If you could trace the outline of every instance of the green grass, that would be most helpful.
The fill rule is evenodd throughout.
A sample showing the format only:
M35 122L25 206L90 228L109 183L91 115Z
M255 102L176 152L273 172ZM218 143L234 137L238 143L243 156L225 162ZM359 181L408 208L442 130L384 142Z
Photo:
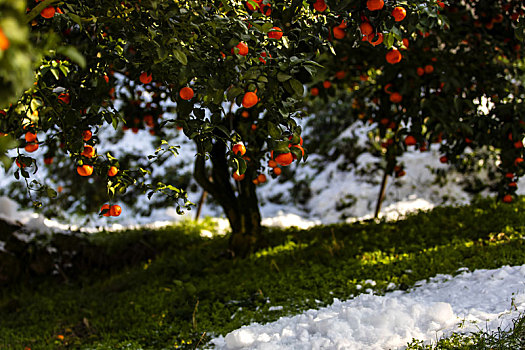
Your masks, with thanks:
M252 321L267 322L308 309L330 304L334 298L347 299L360 293L356 286L368 278L376 281L375 291L382 294L389 283L394 282L398 289L407 289L417 281L442 273L453 274L460 266L473 269L525 264L525 242L521 238L525 231L525 197L510 205L503 205L490 200L482 200L471 206L435 208L432 212L415 214L400 222L366 222L315 227L309 230L287 229L268 229L264 232L271 246L244 259L230 259L226 253L227 241L226 237L203 238L198 234L202 228L210 229L209 223L198 225L187 223L156 231L134 231L98 234L90 239L100 253L121 257L131 249L150 249L153 257L144 260L128 259L126 264L115 263L112 268L93 268L80 271L65 282L53 277L27 281L0 289L0 349L49 349L74 348L97 349L166 349L181 348L194 349L199 341L202 346L212 335L224 334ZM282 311L268 311L269 306L284 306ZM64 340L56 339L63 334Z

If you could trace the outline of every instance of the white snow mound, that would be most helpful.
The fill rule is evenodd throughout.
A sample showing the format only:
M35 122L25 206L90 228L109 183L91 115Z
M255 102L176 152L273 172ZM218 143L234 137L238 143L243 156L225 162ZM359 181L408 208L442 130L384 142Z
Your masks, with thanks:
M455 277L448 275L439 275L426 282L418 282L416 287L408 293L401 291L395 291L382 296L367 294L362 294L351 300L343 302L336 299L332 305L318 310L309 310L302 314L292 317L282 317L278 321L264 325L254 323L212 340L211 343L219 349L305 349L343 349L376 350L405 348L406 344L414 339L422 340L428 343L444 336L448 336L453 332L467 333L482 330L495 330L499 327L506 329L512 325L512 320L525 311L525 265L512 267L506 266L496 270L477 270L473 272L465 272Z

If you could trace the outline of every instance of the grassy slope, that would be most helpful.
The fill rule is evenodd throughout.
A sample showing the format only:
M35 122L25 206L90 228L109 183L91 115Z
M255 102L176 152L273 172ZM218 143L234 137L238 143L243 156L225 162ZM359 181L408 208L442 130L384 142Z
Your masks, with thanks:
M221 237L210 239L199 237L201 226L187 224L153 232L128 232L98 235L92 238L103 250L117 254L134 242L147 239L148 245L158 253L154 259L111 271L86 271L68 283L51 278L0 289L0 348L21 349L28 345L31 349L84 348L110 349L119 348L194 348L205 331L201 344L211 335L223 334L251 321L266 322L280 317L331 303L333 298L346 299L359 293L355 286L368 278L378 282L373 289L382 293L391 281L401 290L438 273L454 273L459 267L478 268L496 268L506 264L514 265L525 264L525 242L521 238L525 231L525 197L513 205L502 205L486 199L472 206L457 208L438 208L428 213L421 213L395 223L363 223L322 226L307 230L285 229L269 229L266 233L270 247L245 259L229 259L225 253L228 241ZM269 306L283 305L283 311L268 311Z

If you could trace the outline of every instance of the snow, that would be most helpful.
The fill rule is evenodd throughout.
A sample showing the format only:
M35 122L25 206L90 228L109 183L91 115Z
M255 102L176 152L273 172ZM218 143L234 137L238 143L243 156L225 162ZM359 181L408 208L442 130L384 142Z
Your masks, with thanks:
M218 349L357 349L363 350L382 349L400 349L415 338L429 343L454 332L466 333L480 331L494 331L500 328L504 330L512 326L512 320L525 311L525 265L512 267L508 266L493 270L479 270L468 272L462 269L462 273L454 277L440 274L428 281L420 281L415 288L407 292L401 291L390 292L384 295L362 294L348 301L340 301L336 299L332 305L316 310L312 309L294 317L282 317L277 321L263 325L256 323L243 327L211 341Z

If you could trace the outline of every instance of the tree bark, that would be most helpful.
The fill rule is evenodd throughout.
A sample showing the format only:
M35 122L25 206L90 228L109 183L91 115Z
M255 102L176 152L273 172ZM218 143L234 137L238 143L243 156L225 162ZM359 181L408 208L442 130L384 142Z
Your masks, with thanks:
M255 185L251 180L254 175L254 170L249 166L245 174L245 179L240 182L237 190L232 186L231 179L232 178L226 157L226 144L218 139L213 145L210 155L212 164L211 177L211 181L205 167L205 159L202 152L196 157L194 176L196 180L203 188L206 191L217 200L223 209L229 221L232 231L230 238L230 248L235 256L245 256L254 250L261 242L261 219Z

